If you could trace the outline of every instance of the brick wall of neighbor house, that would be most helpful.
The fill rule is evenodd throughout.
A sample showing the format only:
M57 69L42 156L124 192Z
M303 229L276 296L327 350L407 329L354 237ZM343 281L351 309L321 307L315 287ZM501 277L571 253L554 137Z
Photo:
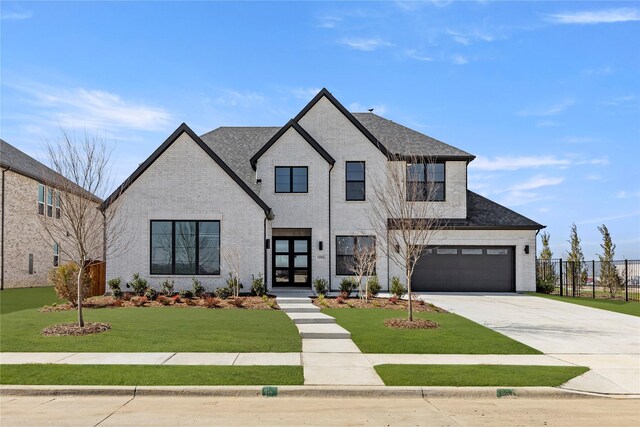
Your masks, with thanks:
M535 281L536 230L451 230L439 232L429 244L435 246L439 245L482 246L515 246L515 270L516 292L534 292L536 288ZM390 260L390 277L399 276L404 284L405 280L405 272ZM524 254L524 248L528 244L530 248L529 254Z
M327 98L322 98L301 119L299 123L336 161L331 174L331 234L330 238L331 250L331 286L334 290L338 289L339 283L345 276L336 276L336 236L365 235L376 235L371 225L368 212L371 208L373 187L384 181L386 169L386 158ZM366 201L346 201L346 161L365 161L365 175ZM386 287L387 263L382 248L378 245L377 273L381 280L382 287Z
M311 229L311 277L329 277L328 248L328 177L330 166L321 155L292 128L289 128L274 145L261 156L257 164L256 177L262 180L259 197L274 210L274 218L271 222L271 228L304 228ZM308 166L308 193L275 193L275 166ZM270 249L268 255L269 274L268 282L270 288L272 285L272 257ZM323 251L319 250L319 241L323 241Z
M42 227L38 212L38 181L29 178L8 170L5 174L5 226L4 235L5 239L4 256L4 288L47 286L47 274L53 267L53 242L46 234ZM33 254L33 274L29 274L29 254ZM60 263L64 261L61 253Z
M162 281L168 278L174 280L176 289L191 289L193 276L150 275L150 220L220 220L221 239L221 274L216 276L198 276L207 290L225 285L229 270L223 255L231 248L242 248L241 271L241 281L247 291L250 286L252 274L264 273L264 211L184 132L116 201L119 214L125 216L126 235L129 242L127 251L117 256L109 257L107 264L107 279L121 277L124 283L130 281L134 273L138 273L157 289Z

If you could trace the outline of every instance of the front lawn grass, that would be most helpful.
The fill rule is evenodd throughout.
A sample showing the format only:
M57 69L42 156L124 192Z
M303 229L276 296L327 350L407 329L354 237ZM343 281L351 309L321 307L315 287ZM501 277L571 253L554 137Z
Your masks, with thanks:
M26 364L22 365L1 365L0 384L23 385L117 385L126 386L159 385L171 386L188 385L303 385L303 367L297 366L185 366L123 365L80 365L46 364Z
M638 302L608 299L597 299L581 297L568 297L536 293L531 292L530 295L581 305L625 314L640 317L640 303Z
M541 354L541 352L467 319L452 313L414 312L414 318L433 320L441 326L436 329L417 329L403 330L387 328L384 324L384 320L390 318L406 318L406 312L386 309L354 309L323 309L323 313L335 317L338 324L351 332L352 339L362 352L367 353L439 354Z
M387 386L504 386L558 386L589 370L585 367L573 366L529 366L507 365L407 365L387 364L375 366L377 372Z
M111 324L111 330L95 335L72 337L43 337L40 333L44 327L65 322L76 322L77 311L66 311L42 313L38 311L43 305L57 302L52 288L3 290L0 294L0 344L3 352L297 352L301 351L301 339L295 326L283 312L276 310L225 310L219 309L159 307L84 309L85 322L105 322Z

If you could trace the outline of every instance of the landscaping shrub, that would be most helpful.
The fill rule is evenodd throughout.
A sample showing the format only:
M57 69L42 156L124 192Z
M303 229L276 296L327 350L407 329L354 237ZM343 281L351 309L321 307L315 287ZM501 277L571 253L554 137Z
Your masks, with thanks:
M398 299L400 299L406 294L407 290L405 286L401 283L399 278L395 276L392 278L390 290L391 294L397 298Z
M199 279L198 279L194 277L192 279L192 289L193 295L197 298L199 298L203 296L205 292L205 288L202 285Z
M50 270L48 280L54 285L56 294L59 299L67 299L73 306L77 306L78 298L77 289L78 291L77 280L79 270L79 266L70 262ZM86 271L80 283L82 283L83 295L87 295L90 289L91 280Z
M326 301L326 298L324 294L318 294L317 300L318 304L324 307L327 307L328 305Z
M236 297L231 300L230 301L231 304L238 308L242 308L244 305L244 301L243 299L239 297Z
M340 304L344 304L345 300L345 298L341 296L337 296L339 297L336 297L336 303Z
M214 294L217 297L223 299L228 299L233 293L232 289L229 287L223 287L215 289Z
M314 288L317 295L321 295L325 296L328 291L328 282L326 279L322 278L315 278L313 281Z
M188 299L186 300L193 298L193 294L192 291L188 290L181 290L179 293L179 297L182 299Z
M176 294L170 299L172 299L174 303L178 303L182 301L181 300L180 294Z
M110 290L114 298L118 299L121 298L123 293L120 287L121 282L121 278L117 276L117 278L110 279L107 283Z
M537 293L548 294L552 294L555 290L555 285L554 283L546 282L543 281L536 284L536 291Z
M169 279L165 280L161 283L161 293L167 296L172 296L174 293L174 281L172 280L167 280Z
M144 304L148 302L148 299L144 296L140 296L142 297L137 297L132 299L132 301L136 307L140 307L144 305Z
M193 306L197 305L197 302L195 300L191 299L184 299L184 302L189 306Z
M114 299L111 303L110 305L113 307L122 307L124 305L124 301L121 299Z
M257 279L255 276L252 280L251 293L256 296L262 296L264 295L266 291L265 289L264 280L262 276L262 273L259 273Z
M399 299L395 296L393 296L389 298L389 302L394 303L392 304L396 304L397 303Z
M136 295L140 296L144 295L148 287L148 281L140 277L139 273L134 273L133 275L133 279L129 284L133 290Z
M170 305L173 300L173 299L163 295L159 295L157 298L157 301L166 306Z
M372 276L367 279L367 293L366 298L369 299L373 297L374 298L378 295L381 289L381 284L380 286L379 280L377 276Z
M219 298L213 297L209 297L205 298L203 303L205 307L210 308L219 308L221 305L221 301Z
M350 277L346 277L341 280L340 285L340 292L346 294L347 299L350 295L357 287L358 286L354 278Z
M240 293L240 289L243 289L243 285L239 282L239 278L235 276L232 275L232 273L229 273L229 278L226 280L227 286L231 292L231 295L236 296Z
M152 301L156 299L158 295L158 292L154 289L150 287L145 291L144 297L145 296L148 300Z

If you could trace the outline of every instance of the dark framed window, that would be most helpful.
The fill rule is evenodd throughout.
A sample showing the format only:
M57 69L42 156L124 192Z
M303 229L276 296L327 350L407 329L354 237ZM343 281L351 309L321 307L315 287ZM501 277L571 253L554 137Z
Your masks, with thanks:
M60 219L61 215L61 195L60 191L57 191L56 194L55 207L55 211L56 219Z
M365 170L366 166L364 161L346 161L346 201L364 201L366 197Z
M277 166L275 169L275 193L308 193L308 167L285 167Z
M59 263L59 247L58 243L54 243L53 248L53 265L54 267L58 267Z
M45 207L45 187L42 183L38 183L38 214L43 215L44 215Z
M220 275L220 221L169 221L151 220L150 274L189 275Z
M407 201L445 201L445 163L408 163L406 167Z
M52 218L53 214L53 189L49 188L47 190L47 216Z
M371 247L375 248L375 236L336 236L336 275L341 275L346 276L354 274L353 268L354 264L356 251L360 248ZM375 266L372 273L375 274Z

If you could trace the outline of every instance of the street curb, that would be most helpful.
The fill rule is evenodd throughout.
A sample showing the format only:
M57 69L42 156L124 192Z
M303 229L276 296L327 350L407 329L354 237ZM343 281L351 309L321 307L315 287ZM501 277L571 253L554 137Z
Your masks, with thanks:
M488 387L398 387L376 386L288 386L272 387L250 386L44 386L2 385L0 389L0 396L130 396L134 397L147 396L185 396L218 397L288 397L337 398L341 397L384 398L416 398L420 399L439 398L568 398L640 398L638 395L612 395L580 392L552 387L516 387L510 388Z

